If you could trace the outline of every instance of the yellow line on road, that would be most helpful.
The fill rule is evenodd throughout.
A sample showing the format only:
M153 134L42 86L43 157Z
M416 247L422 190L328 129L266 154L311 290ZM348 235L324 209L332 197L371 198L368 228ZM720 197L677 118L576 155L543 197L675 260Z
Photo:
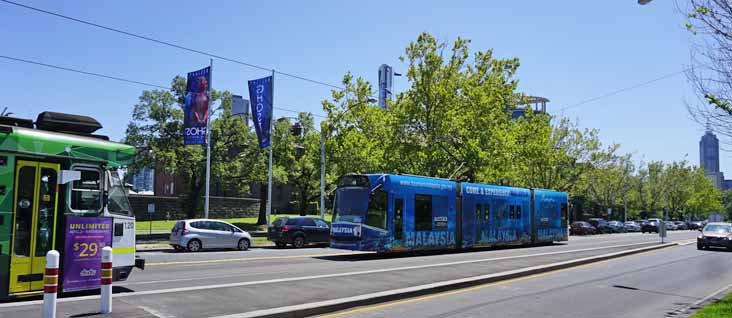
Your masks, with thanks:
M179 261L169 262L147 263L146 266L178 265L193 265L202 264L223 263L227 262L250 261L267 260L288 259L305 258L318 257L341 256L359 255L366 254L372 254L369 252L355 252L353 253L338 253L322 254L300 255L280 256L258 257L241 258L221 259L208 260L194 261Z
M445 292L414 298L382 304L364 307L356 309L319 316L317 318L326 318L337 317L375 310L411 303L442 297L465 293L479 290L487 288L525 280L542 277L562 272L584 268L601 264L621 259L625 257L614 258L572 267L521 277L472 287ZM637 255L655 252L659 252L664 249L656 249L633 254L627 256Z

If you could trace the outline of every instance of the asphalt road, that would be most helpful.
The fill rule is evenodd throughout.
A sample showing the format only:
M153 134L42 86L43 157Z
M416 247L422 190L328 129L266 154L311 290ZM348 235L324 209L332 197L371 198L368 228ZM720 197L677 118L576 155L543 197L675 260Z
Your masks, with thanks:
M176 253L154 252L140 253L147 259L148 267L145 271L135 270L128 281L115 284L116 295L114 316L127 317L205 317L238 313L345 297L509 270L602 254L656 244L660 240L654 234L633 234L572 237L569 243L527 248L494 249L457 253L382 256L371 253L356 253L325 248L296 249L255 249L243 252L223 251L196 253ZM58 305L60 317L98 312L98 299L92 296L63 299ZM0 317L28 317L40 315L40 305L31 302L0 305ZM670 232L669 240L683 240L695 238L697 231Z
M356 318L375 317L488 317L591 317L595 318L614 317L668 317L683 316L694 303L725 287L732 286L732 253L723 250L709 251L697 251L694 243L686 246L664 249L531 277L518 279L461 290L356 309L324 316Z

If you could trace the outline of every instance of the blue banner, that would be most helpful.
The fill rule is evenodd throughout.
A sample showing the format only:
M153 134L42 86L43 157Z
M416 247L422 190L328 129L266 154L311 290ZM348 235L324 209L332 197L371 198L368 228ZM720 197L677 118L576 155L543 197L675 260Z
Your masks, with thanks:
M273 80L272 76L249 81L248 84L253 123L258 137L261 149L271 146L271 130L270 132L272 116L272 98Z
M206 144L207 130L207 125L209 118L210 81L211 69L212 68L208 67L194 72L188 73L187 82L187 89L185 97L184 118L184 145L202 144Z

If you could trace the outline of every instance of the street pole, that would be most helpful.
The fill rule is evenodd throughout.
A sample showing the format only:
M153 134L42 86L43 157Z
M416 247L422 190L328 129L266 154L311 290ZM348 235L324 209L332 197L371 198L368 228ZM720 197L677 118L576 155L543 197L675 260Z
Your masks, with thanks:
M320 150L321 160L320 182L320 216L323 220L325 216L325 132L324 125L321 125L321 133Z
M274 115L273 117L274 104L273 100L274 94L274 81L275 71L273 68L272 73L272 77L270 102L271 106L270 115L270 150L269 154L268 175L268 188L266 208L266 213L267 229L270 224L270 219L272 204L272 176L273 154L273 141L272 137L273 133L273 129Z
M211 119L211 109L212 103L211 99L212 81L212 67L213 59L210 59L209 81L208 92L208 99L209 105L208 110L206 135L206 146L207 150L206 161L206 178L205 193L204 214L204 218L208 219L209 215L209 203L210 187L211 153L210 155L211 149L210 143L211 139L210 125Z

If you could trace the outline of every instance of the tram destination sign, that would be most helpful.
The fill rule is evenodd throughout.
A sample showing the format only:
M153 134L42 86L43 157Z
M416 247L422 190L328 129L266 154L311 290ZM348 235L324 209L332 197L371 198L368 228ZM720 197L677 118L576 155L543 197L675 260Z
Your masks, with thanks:
M111 246L112 238L113 219L106 217L78 217L68 216L66 219L64 259L63 276L63 291L65 292L100 288L101 278L101 252L103 247L107 246Z

